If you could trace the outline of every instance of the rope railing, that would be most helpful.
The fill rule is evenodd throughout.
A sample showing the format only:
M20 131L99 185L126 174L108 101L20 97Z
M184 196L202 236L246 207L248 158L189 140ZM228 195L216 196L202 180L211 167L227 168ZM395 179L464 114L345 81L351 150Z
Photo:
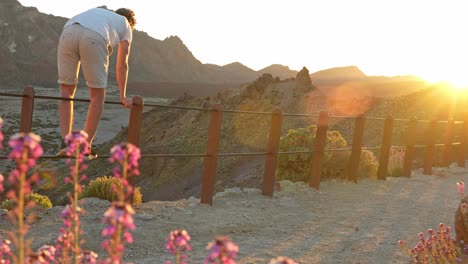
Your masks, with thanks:
M153 153L151 154L141 154L141 158L173 158L200 157L206 157L209 155L202 153L189 153L185 154L181 153ZM258 156L271 154L268 152L234 152L232 153L218 153L218 156ZM279 151L278 154L281 155L308 154L311 154L318 151L312 150L305 150L301 151ZM60 159L75 158L73 157L65 156L47 155L43 155L38 159ZM349 147L347 148L330 148L322 150L325 152L335 152L350 151L353 149ZM377 146L373 147L362 147L361 150L373 150L380 149L382 146ZM104 155L99 154L97 158L109 158L112 156L108 154ZM9 156L5 155L0 155L0 160L7 160ZM424 148L429 145L414 145L415 148ZM450 144L453 146L461 145L461 142L455 142ZM445 144L435 144L434 147L441 147L445 146ZM392 145L392 147L406 147L403 145Z
M266 156L262 194L268 196L272 196L274 187L277 162L280 155L311 154L311 168L308 186L319 189L324 153L348 151L350 155L346 170L346 180L356 182L361 152L365 150L380 150L377 179L385 180L388 173L388 165L391 147L399 147L405 149L403 172L403 176L410 177L413 157L415 148L425 148L424 163L424 174L431 174L434 161L434 154L435 148L442 148L442 163L447 167L450 162L450 152L453 146L459 149L457 160L459 166L464 166L467 151L468 125L468 113L462 121L448 120L421 120L386 117L371 117L362 115L352 116L329 116L327 112L323 111L317 114L291 113L283 113L281 109L275 109L271 112L261 111L250 111L223 109L221 105L214 105L210 108L164 104L144 104L142 99L137 96L133 98L133 106L130 112L127 141L137 146L140 144L140 131L142 123L143 107L158 107L211 112L208 130L208 139L205 153L142 153L141 158L204 158L204 167L200 202L203 203L212 204L217 162L217 157L244 156ZM218 147L220 138L223 113L262 115L269 115L272 119L266 151L227 153L218 153ZM316 117L317 128L314 142L310 149L302 151L280 151L279 146L283 116L298 117ZM0 92L0 96L22 98L22 104L20 126L20 132L31 132L32 124L32 113L35 99L76 101L81 102L90 102L89 99L36 95L31 87L26 87L23 94L17 94ZM339 119L355 119L355 126L351 147L337 148L326 148L327 135L330 118ZM382 140L380 146L363 146L365 120L373 120L384 121ZM393 125L395 121L402 122L407 122L404 145L392 145ZM430 123L426 133L431 136L426 144L416 144L416 125L419 122ZM446 129L443 143L436 143L433 131L439 123L446 124ZM454 125L463 125L462 133L460 142L453 142L455 132ZM70 157L58 157L54 155L43 155L41 159L66 159ZM120 101L105 101L106 104L120 105ZM100 159L109 158L111 155L98 155ZM0 160L8 159L8 156L0 156Z
M149 103L145 103L144 107L153 107L170 108L188 110L212 111L212 108L199 107L164 104ZM67 98L65 97L53 96L35 95L34 98L37 99L54 100L58 100L80 102L90 102L90 99L78 98ZM261 115L272 115L272 112L258 111L250 111L240 110L224 109L223 112L226 113L244 114ZM288 113L287 112L282 114L283 116L298 117L319 117L319 114ZM329 116L329 118L340 119L354 119L358 116L348 115L338 115L336 116ZM14 97L21 98L26 95L21 94L17 94L0 92L0 96L9 97ZM121 101L112 101L106 100L104 104L122 105ZM365 116L365 119L374 120L379 120L383 121L386 118L379 117L375 117ZM392 120L397 121L408 122L412 120L410 119L395 118ZM444 120L437 120L436 123L447 123L450 121ZM417 122L421 122L428 123L432 120L417 120ZM463 121L455 121L454 124L463 124Z

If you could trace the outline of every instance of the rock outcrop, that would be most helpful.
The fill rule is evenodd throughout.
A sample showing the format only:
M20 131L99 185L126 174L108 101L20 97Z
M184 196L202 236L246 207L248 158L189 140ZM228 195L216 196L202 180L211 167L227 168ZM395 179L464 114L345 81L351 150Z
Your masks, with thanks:
M304 88L304 92L306 92L312 88L312 81L307 68L305 67L303 67L301 71L296 75L296 78L298 85L299 86L303 88Z

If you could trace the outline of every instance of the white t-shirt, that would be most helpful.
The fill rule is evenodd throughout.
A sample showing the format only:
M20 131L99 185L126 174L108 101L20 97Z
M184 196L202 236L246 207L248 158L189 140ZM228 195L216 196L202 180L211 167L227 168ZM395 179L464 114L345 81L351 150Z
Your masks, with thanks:
M120 15L112 11L102 8L93 8L89 10L77 15L73 17L65 24L64 28L75 23L77 23L98 33L108 42L111 47L114 47L118 42L126 40L131 44L132 38L132 30L130 26L126 17Z

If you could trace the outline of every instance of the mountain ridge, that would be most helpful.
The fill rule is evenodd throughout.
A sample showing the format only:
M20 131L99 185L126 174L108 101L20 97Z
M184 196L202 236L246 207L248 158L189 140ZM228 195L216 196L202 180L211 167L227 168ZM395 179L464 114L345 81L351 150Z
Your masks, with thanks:
M42 86L56 86L57 75L56 64L57 43L63 27L68 18L40 13L36 7L25 7L16 0L1 0L0 5L0 39L5 45L0 46L0 60L5 63L0 64L0 86L13 86L30 84ZM240 84L253 81L262 74L257 72L238 62L234 62L223 66L201 63L178 36L170 36L162 40L155 39L142 31L134 30L134 40L132 44L132 53L129 59L130 69L128 82L163 82L224 84L231 83ZM116 51L111 57L111 66L109 70L109 84L115 84L115 69ZM291 78L295 75L292 71ZM84 81L79 83L84 86Z
M195 57L179 36L170 36L162 40L155 39L143 31L135 30L132 53L129 59L130 69L128 83L130 94L137 94L143 91L145 94L160 95L176 98L184 94L189 93L194 96L202 96L213 95L220 91L248 83L267 73L282 79L295 78L298 72L280 64L273 64L260 70L256 71L244 65L240 62L234 62L221 66L215 64L203 63ZM36 7L24 7L16 0L1 0L0 5L0 39L5 45L0 46L0 87L7 87L14 86L20 89L26 85L49 87L57 87L56 55L58 39L68 18L40 13ZM336 85L345 80L363 80L367 78L357 66L327 68L310 74L313 83L320 89L323 83ZM111 65L109 73L109 85L116 87L115 70L116 51L111 57ZM189 83L196 84L193 89L186 88ZM165 91L156 91L160 86L167 87ZM84 86L83 78L81 74L79 86ZM205 89L194 88L205 86L210 87ZM326 92L328 87L322 88Z

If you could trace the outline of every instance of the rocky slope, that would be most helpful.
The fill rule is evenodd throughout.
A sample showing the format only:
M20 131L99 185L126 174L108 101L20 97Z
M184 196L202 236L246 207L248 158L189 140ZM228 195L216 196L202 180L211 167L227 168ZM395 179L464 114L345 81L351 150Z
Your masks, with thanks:
M316 111L325 107L323 95L311 84L308 70L304 68L294 79L282 80L275 78L271 75L265 74L252 83L237 89L231 89L206 98L193 97L188 95L174 100L171 104L181 106L188 106L209 108L213 104L218 103L222 105L224 109L246 111L270 111L279 106L284 112L295 113L303 113ZM162 153L179 154L184 153L203 154L205 150L209 120L209 111L187 110L159 107L144 113L143 118L141 136L141 153ZM136 185L141 186L145 200L170 200L179 199L188 195L198 196L200 191L203 168L203 158L185 157L146 157L141 160L141 174ZM266 148L271 117L267 115L254 115L234 113L224 113L219 151L223 153L232 153L261 151ZM262 181L264 156L234 156L219 158L216 186L217 191L232 186L258 187ZM87 173L91 178L111 174L111 167L106 159L92 161ZM112 140L97 147L99 153L108 153L109 149L115 144L126 140L127 135L125 128ZM285 118L283 130L286 132L288 128L301 125L310 121L295 117ZM56 198L56 202L64 201L64 190L59 187L46 193ZM66 175L68 168L63 166L55 175Z

